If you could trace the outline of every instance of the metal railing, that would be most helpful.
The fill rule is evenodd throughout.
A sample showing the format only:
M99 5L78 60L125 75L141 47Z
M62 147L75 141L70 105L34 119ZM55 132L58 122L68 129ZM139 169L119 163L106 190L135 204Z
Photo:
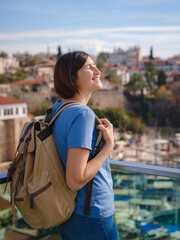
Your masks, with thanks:
M156 166L152 165L148 165L136 163L126 162L114 160L110 160L110 165L112 169L114 169L126 171L153 175L167 177L173 178L180 179L180 169L171 168L167 167ZM3 172L5 173L0 173L0 184L6 183L7 179L7 172Z

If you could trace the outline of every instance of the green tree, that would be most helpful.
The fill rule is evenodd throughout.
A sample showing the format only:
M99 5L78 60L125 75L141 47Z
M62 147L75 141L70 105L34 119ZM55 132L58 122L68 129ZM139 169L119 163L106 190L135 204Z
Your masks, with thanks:
M150 63L146 70L146 73L145 74L148 85L150 90L152 91L154 89L154 85L155 87L157 83L156 76L157 73L156 68L152 63Z
M8 77L4 76L5 75L0 75L0 84L5 84L9 83Z
M135 73L131 78L129 83L126 85L130 87L132 91L134 96L136 96L138 91L142 93L143 91L144 86L145 88L145 83L143 79L142 75Z
M42 57L39 55L37 54L33 56L31 55L29 55L24 58L22 56L19 58L20 64L20 66L33 66L42 62Z
M164 86L162 86L157 90L156 94L156 98L159 99L164 99L173 100L173 95L172 91L168 89L163 85Z
M2 51L0 53L0 57L5 58L9 57L8 56L8 54L6 52Z
M119 82L119 78L117 74L115 72L111 72L107 77L106 75L106 79L107 79L112 82L117 83Z
M15 79L16 81L25 79L27 77L27 73L26 72L22 70L18 70L15 74Z
M142 134L147 132L147 130L146 125L139 119L141 118L134 117L132 118L131 119L131 120L128 126L128 130L132 131L133 134L140 133Z
M150 58L149 56L150 60L153 60L154 59L153 54L153 47L151 47L150 52Z
M166 85L167 82L166 81L167 77L164 71L165 70L159 70L157 71L158 77L158 82L157 83L158 87L163 86L161 85Z
M97 68L102 72L105 71L106 68L105 63L107 62L108 58L106 54L105 53L101 53L101 55L100 53L96 61Z
M61 48L62 47L58 46L58 50L57 59L59 59L59 58L62 54Z
M52 104L47 101L43 101L42 103L35 108L30 111L30 113L34 115L34 116L38 116L45 115L47 110L51 105Z

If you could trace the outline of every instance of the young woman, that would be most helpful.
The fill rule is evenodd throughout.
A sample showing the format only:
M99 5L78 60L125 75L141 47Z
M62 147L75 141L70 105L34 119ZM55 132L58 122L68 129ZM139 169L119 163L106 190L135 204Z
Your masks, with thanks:
M72 190L78 192L75 200L76 206L72 216L65 222L57 227L58 232L63 240L110 240L119 240L117 229L113 219L114 205L114 200L111 174L108 157L114 146L113 127L111 123L106 119L101 119L102 124L96 128L102 132L103 136L103 145L97 155L90 161L88 161L91 152L94 148L97 136L97 131L95 127L95 115L93 111L86 106L90 98L92 92L102 88L102 84L100 78L101 74L92 58L87 53L80 51L63 54L58 60L55 67L54 76L54 85L56 93L63 99L56 103L52 112L53 115L61 104L67 102L77 102L81 105L68 106L57 119L53 127L53 134L57 148L66 169L66 179L68 187ZM89 216L83 213L86 191L86 184L93 178L93 184Z

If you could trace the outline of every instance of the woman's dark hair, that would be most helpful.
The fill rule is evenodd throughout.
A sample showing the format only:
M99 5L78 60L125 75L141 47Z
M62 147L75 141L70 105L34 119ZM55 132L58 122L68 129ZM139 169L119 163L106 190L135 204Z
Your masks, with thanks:
M55 64L54 77L54 88L56 93L63 98L67 99L72 97L75 93L79 93L78 90L76 82L77 78L77 71L82 68L82 67L85 63L89 55L87 53L80 51L73 51L75 52L70 52L63 55L58 59L56 65Z

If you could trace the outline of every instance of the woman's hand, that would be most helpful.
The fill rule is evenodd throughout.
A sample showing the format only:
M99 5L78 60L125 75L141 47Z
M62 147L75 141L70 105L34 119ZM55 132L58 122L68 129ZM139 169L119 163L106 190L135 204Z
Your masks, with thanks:
M113 129L113 125L105 118L99 120L104 124L102 124L98 125L97 128L98 130L102 131L103 137L103 138L105 142L104 146L108 148L110 153L113 150L114 146L114 140Z

